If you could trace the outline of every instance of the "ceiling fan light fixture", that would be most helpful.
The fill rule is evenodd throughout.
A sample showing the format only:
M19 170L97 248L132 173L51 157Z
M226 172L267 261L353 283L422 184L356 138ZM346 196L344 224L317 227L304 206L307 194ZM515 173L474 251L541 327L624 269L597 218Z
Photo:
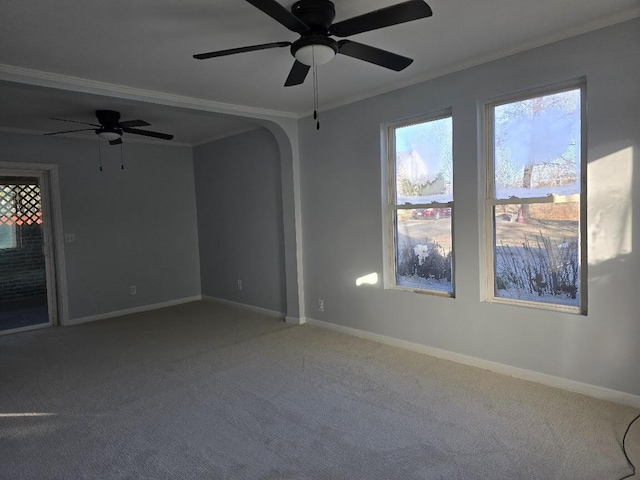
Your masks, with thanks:
M294 55L296 59L301 63L308 66L316 66L325 64L332 60L336 54L336 52L331 46L320 44L313 44L309 45L303 46L296 51Z
M122 132L117 130L118 129L112 129L102 128L96 130L96 134L101 138L108 141L112 141L120 139L122 135Z
M339 49L338 42L328 37L317 35L302 37L291 45L291 52L298 62L311 67L326 64L336 55Z

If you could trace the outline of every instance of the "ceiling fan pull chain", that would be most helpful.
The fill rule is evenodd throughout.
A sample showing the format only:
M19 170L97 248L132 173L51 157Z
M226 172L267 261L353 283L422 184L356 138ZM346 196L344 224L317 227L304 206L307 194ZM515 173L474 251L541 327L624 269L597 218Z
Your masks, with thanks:
M312 58L312 64L313 86L314 112L314 120L316 120L316 127L319 131L320 127L318 109L317 83L317 66L315 60L315 46L311 46Z
M314 120L318 121L317 122L318 127L319 125L319 121L317 97L316 93L317 91L317 67L313 66L313 90L314 112Z
M316 84L317 80L316 79L317 71L315 61L315 47L313 46L311 47L312 57L312 65L313 87L313 93L314 115L314 120L317 120L318 117L317 112L317 100L315 92L316 92Z
M123 145L121 142L120 146L121 162L121 170L124 170L123 150Z
M319 114L319 102L318 85L317 66L314 66L314 76L315 82L314 91L315 89L314 97L315 95L316 115L317 124L316 127L318 131L320 129Z
M316 120L316 127L318 131L320 129L319 114L318 112L319 108L318 87L317 70L317 66L315 60L315 47L312 46L312 53L313 85L314 107L314 120Z
M102 172L103 170L102 164L101 147L101 142L99 138L98 137L99 157L99 171Z

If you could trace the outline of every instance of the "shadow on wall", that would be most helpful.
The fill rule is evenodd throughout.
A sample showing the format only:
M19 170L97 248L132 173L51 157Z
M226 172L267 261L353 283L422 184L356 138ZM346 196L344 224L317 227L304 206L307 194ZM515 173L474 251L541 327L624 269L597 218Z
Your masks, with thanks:
M634 378L634 366L637 362L637 340L640 336L640 323L637 319L639 305L637 296L640 267L640 255L633 250L637 246L637 227L634 223L633 206L640 203L640 169L634 166L639 160L639 149L629 145L627 140L626 145L612 144L596 149L598 153L587 166L588 188L588 222L587 227L588 267L588 317L579 316L563 324L563 359L561 367L562 371L571 371L576 358L582 358L576 350L588 348L592 374L612 378L627 377L631 383L638 383ZM591 340L587 346L575 339L584 336L587 329L606 331L606 335L590 335ZM606 325L594 321L605 318ZM640 394L640 390L631 393Z

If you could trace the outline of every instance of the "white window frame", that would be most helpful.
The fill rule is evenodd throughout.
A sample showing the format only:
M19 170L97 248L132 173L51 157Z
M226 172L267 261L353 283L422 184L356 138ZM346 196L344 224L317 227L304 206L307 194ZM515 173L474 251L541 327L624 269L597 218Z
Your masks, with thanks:
M383 135L386 142L385 165L383 180L387 194L383 206L383 221L385 254L384 271L384 288L438 296L449 298L455 298L455 252L454 229L454 215L455 185L452 194L453 201L447 202L432 202L415 204L411 203L397 204L396 199L396 138L395 133L396 129L451 117L453 123L453 115L451 107L433 113L386 124L383 128ZM451 277L452 291L450 292L398 285L396 281L396 254L397 250L396 239L396 211L402 210L425 209L428 208L451 208L451 230L452 254ZM452 163L454 156L452 151Z
M587 237L586 233L587 191L587 125L586 80L583 78L491 99L483 103L484 113L484 161L485 167L484 220L485 294L483 300L494 303L512 305L586 315L587 311ZM580 194L562 196L553 194L543 197L534 197L522 198L513 196L507 199L496 199L494 195L494 133L494 109L499 106L536 97L555 94L579 89L581 97L580 174ZM579 265L580 271L579 306L528 301L495 296L495 274L494 225L495 219L493 213L495 206L517 204L570 203L579 201L580 215L580 222L578 235L579 249Z

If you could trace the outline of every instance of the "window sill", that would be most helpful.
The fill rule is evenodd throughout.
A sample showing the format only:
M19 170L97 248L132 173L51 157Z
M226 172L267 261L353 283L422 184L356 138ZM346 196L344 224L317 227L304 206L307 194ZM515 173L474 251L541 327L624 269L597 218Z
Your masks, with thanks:
M424 295L430 295L440 297L451 298L455 298L455 294L450 292L446 292L434 290L428 290L420 289L413 287L400 286L396 285L392 285L386 288L392 290L419 294Z
M509 299L497 297L491 297L484 300L489 303L490 303L522 307L540 310L554 311L561 313L567 313L577 315L582 315L586 316L587 312L582 307L576 306L543 303L541 302L536 302L521 300Z

